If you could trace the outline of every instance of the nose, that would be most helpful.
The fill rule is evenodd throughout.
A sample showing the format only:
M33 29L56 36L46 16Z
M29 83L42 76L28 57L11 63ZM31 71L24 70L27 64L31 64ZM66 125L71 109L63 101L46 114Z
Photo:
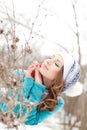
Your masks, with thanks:
M51 59L47 59L46 61L49 66L51 63Z

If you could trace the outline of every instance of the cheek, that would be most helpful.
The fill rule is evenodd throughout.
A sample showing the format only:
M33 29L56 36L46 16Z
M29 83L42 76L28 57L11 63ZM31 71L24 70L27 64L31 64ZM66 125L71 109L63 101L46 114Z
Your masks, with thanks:
M46 78L51 80L52 78L52 73L51 72L44 69L45 68L40 68L39 71L43 77L44 76Z
M54 65L53 67L52 65L50 72L51 70L51 74L54 80L55 79L58 77L59 69L59 68Z
M57 78L58 76L58 69L57 69L54 67L52 67L48 70L47 70L43 67L42 66L39 70L41 74L42 75L51 80L53 80Z
M39 71L41 74L41 75L45 76L46 70L45 70L41 67L39 70Z
M57 70L53 70L52 73L52 78L55 79L58 77L58 71Z

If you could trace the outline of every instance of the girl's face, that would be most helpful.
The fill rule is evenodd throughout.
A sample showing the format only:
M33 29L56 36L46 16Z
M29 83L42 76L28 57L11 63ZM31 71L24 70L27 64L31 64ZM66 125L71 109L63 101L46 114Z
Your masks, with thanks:
M42 75L43 76L48 79L50 80L54 80L58 77L58 73L63 65L64 65L64 63L63 59L61 55L56 55L43 61L40 68L40 72Z

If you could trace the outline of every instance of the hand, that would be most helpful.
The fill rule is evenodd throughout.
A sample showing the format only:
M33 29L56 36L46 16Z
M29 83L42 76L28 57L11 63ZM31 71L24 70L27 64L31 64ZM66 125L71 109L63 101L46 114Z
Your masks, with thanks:
M33 77L34 79L35 69L37 67L31 66L29 66L26 72L26 76Z
M35 69L40 67L40 64L36 61L34 61L28 68L26 74L27 76L32 77L34 78L35 76Z
M35 68L40 67L40 63L39 65L38 61L33 61L33 63L28 67L37 67Z
M34 61L32 65L33 66L35 67L35 72L34 77L35 81L41 84L42 84L42 79L41 75L39 71L40 65L37 61Z
M35 69L35 81L41 84L42 84L42 77L39 71L39 68L41 67L39 67Z

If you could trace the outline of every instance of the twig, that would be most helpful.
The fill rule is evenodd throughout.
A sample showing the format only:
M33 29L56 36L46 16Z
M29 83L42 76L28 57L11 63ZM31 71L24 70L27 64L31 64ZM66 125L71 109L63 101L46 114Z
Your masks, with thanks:
M29 43L32 36L34 27L37 20L39 16L40 9L42 5L45 0L42 0L38 7L37 13L35 18L32 24L31 30L30 33L29 38L27 43Z

